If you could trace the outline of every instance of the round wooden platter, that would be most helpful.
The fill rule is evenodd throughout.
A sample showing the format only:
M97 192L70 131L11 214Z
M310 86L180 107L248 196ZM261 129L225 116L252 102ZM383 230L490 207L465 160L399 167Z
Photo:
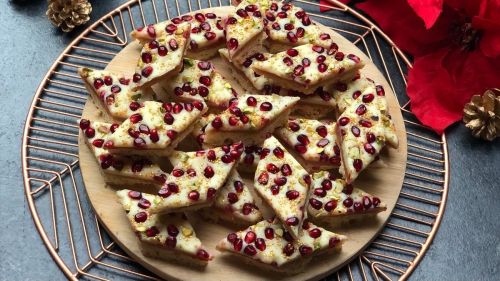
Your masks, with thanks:
M384 86L392 117L395 123L400 143L399 149L385 148L376 162L363 172L353 185L381 198L387 205L387 210L373 218L332 230L349 237L339 254L316 256L304 272L289 276L260 269L215 251L215 244L230 232L238 230L225 225L217 224L201 219L195 219L193 223L197 235L215 257L205 268L195 268L177 263L145 257L139 250L139 242L131 228L121 205L118 201L115 193L117 189L106 185L99 166L80 135L79 142L79 154L81 171L89 199L99 219L117 244L133 258L145 267L164 279L185 280L223 280L231 276L236 277L240 280L265 280L286 278L292 280L313 280L322 278L334 272L358 255L377 235L385 225L398 199L402 184L406 167L407 151L406 133L400 108L395 96L386 80L369 58L352 43L327 27L319 25L330 34L341 50L346 50L359 56L367 64L361 72ZM140 51L140 45L134 42L125 47L109 64L106 69L114 72L133 73ZM111 121L97 106L97 102L89 98L84 109L83 119ZM224 64L220 58L211 59L217 70L240 92L249 85L239 85L231 75L230 68ZM222 16L231 11L231 7L209 9Z

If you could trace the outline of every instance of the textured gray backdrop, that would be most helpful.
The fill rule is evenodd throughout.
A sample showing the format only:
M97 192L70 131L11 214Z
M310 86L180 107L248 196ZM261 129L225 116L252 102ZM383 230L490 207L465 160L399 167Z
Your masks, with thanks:
M45 17L46 0L5 0L0 2L0 51L1 55L0 68L0 96L4 99L0 104L0 187L0 215L3 223L0 227L0 280L64 280L64 276L53 262L41 241L28 211L23 188L20 153L22 134L25 118L35 90L50 65L68 43L78 34L78 30L70 34L63 34L52 27ZM475 140L462 125L454 125L448 132L451 167L450 194L443 221L432 245L421 263L411 277L410 280L492 280L499 277L500 259L500 185L498 181L500 173L500 140L491 143ZM119 0L98 1L94 0L92 17L93 21L125 1Z

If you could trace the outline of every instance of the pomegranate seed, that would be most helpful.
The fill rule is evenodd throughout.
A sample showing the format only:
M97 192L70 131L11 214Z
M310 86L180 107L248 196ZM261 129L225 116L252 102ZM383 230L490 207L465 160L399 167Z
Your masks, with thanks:
M105 85L110 86L113 84L113 80L112 77L108 76L106 76L105 75L104 80Z
M230 192L229 194L228 192L227 198L229 203L232 204L236 203L239 199L237 194L232 192Z
M278 9L278 4L274 2L273 1L270 7L270 10L277 11Z
M178 193L179 191L179 189L178 185L172 182L170 183L168 183L167 186L169 191L173 193Z
M300 128L299 124L295 122L291 121L293 122L289 122L288 125L288 126L293 132L297 132Z
M302 24L305 26L309 26L311 24L311 20L310 20L309 16L305 15L302 19Z
M79 125L79 127L83 130L87 129L87 127L88 129L90 125L90 121L86 119L81 119Z
M167 188L161 188L158 192L157 194L161 197L166 198L170 196L172 192Z
M273 153L277 158L282 159L284 157L284 153L283 149L279 148L281 147L277 147L273 149Z
M237 238L233 243L234 250L237 251L241 251L243 244L243 240L239 238Z
M326 64L322 63L318 64L318 71L322 73L326 72L328 68Z
M269 227L267 227L264 231L265 237L270 240L274 238L274 229Z
M158 233L159 235L159 231L157 227L153 226L149 228L146 231L146 235L149 237L155 237Z
M238 117L234 116L230 116L229 120L228 121L229 125L233 126L237 125L238 121L239 121Z
M184 15L183 17L182 15L182 20L186 22L188 22L192 20L194 18L190 15Z
M326 191L322 188L315 188L313 192L314 194L315 195L319 197L325 197L326 195Z
M347 208L350 208L353 204L353 199L349 197L348 197L343 201L343 205Z
M214 150L209 150L207 153L207 159L210 161L214 161L216 158L216 154Z
M342 192L348 195L352 194L353 190L353 186L349 184L350 185L346 185L343 189Z
M202 70L207 71L205 70L210 70L211 68L211 63L206 61L200 61L199 63L198 61L198 65L197 63L199 69Z
M330 238L329 242L329 246L330 248L334 248L335 246L339 244L340 240L336 237L331 237L333 238Z
M268 111L272 110L273 107L271 103L269 102L263 102L260 106L260 110L263 111Z
M256 152L259 154L261 160L265 158L270 152L271 151L267 148L262 148L260 152Z
M142 198L142 193L137 191L132 191L132 190L128 192L128 196L132 199L138 200Z
M349 54L347 57L356 63L359 63L360 62L360 58L353 54Z
M378 85L376 85L376 92L378 96L385 96L385 91L383 87L384 86Z
M103 86L104 85L104 81L102 79L98 78L94 80L94 84L93 84L95 89L97 90Z
M153 68L150 66L148 66L144 68L141 72L142 76L146 77L146 78L150 76L153 71Z
M283 253L287 256L291 256L294 253L295 249L293 244L291 243L287 243L283 249Z
M201 260L208 261L210 258L210 256L208 252L202 249L199 249L196 254L197 258Z
M150 201L144 198L141 198L138 203L138 207L143 208L141 209L146 209L150 207L151 205Z
M323 55L319 55L316 59L316 62L319 63L324 63L326 59L327 58Z
M135 102L131 102L129 106L130 110L135 111L140 108L140 104L139 103L134 101Z
M363 211L363 206L361 202L355 202L353 207L354 211L359 212Z
M149 134L150 132L149 127L145 124L141 124L139 127L139 132L145 134Z
M215 19L216 18L216 14L212 13L207 13L205 14L206 18L211 19Z
M208 31L207 31L204 36L206 39L210 41L216 38L216 34L214 32Z
M167 136L172 140L176 139L177 135L177 132L174 130L168 130L166 133Z
M219 116L215 117L212 121L211 124L215 129L219 129L221 128L223 124L221 118Z
M250 203L245 203L242 208L242 213L245 215L247 215L251 213L253 208L254 208L254 205Z
M210 199L214 199L216 194L216 189L214 188L208 188L207 193L207 198Z
M240 181L235 181L233 184L234 188L236 191L236 192L240 193L243 192L244 186L242 182Z
M183 109L183 105L179 103L175 103L173 107L172 113L173 112L175 114L176 114L180 113Z
M166 181L166 175L164 174L160 174L158 175L154 175L153 178L155 181L161 184L164 184Z
M167 33L171 34L175 32L177 30L177 26L173 24L168 24L165 29L167 32Z
M162 56L166 56L168 53L168 51L166 47L164 46L159 46L158 49L158 55L164 57Z
M313 45L312 48L313 51L318 53L322 53L324 52L324 48L320 46L316 45Z
M148 44L148 45L150 49L154 49L158 48L159 44L158 41L154 40L152 41Z
M205 20L206 20L204 15L200 13L196 13L194 17L197 21L201 22L205 22Z
M296 17L300 19L305 15L305 11L301 10L300 10L296 12L295 15Z
M293 71L294 76L299 76L303 75L305 70L304 66L300 65L299 65L295 67Z
M297 27L296 35L299 39L300 38L304 37L305 33L305 29L301 27L299 27L298 29Z
M250 245L247 245L244 250L244 253L250 256L254 256L256 254L256 250L254 246Z
M295 149L298 153L303 154L307 152L307 148L306 146L301 144L298 144L294 146Z
M104 142L104 140L102 139L97 139L93 140L92 144L96 147L102 148L101 147L103 146Z
M331 36L330 35L326 33L322 33L320 36L321 41L322 40L326 40L331 39Z
M364 127L369 128L373 125L372 124L370 121L366 120L361 120L360 119L359 124Z
M374 147L370 144L369 143L365 143L364 145L364 149L367 153L372 154L372 155L376 153L376 151Z
M270 163L266 165L266 168L268 172L275 174L278 172L279 172L279 168L275 165L271 163Z
M356 99L361 95L361 91L355 91L352 96L354 98L352 99Z
M145 52L141 54L141 58L144 63L148 64L152 62L152 57L151 53L147 52Z
M145 212L141 212L137 213L134 217L134 219L137 223L141 223L146 221L148 217L147 213Z
M368 210L372 205L372 199L371 201L370 197L366 196L363 196L363 207Z
M143 161L138 160L133 163L131 168L132 172L136 173L141 172L144 166L144 165Z
M287 218L285 221L286 224L288 225L295 226L299 224L299 219L296 217L289 217L291 218Z
M284 25L284 29L286 30L290 30L289 31L294 29L294 25L291 23L287 23Z
M177 227L175 225L169 224L167 227L167 232L170 236L175 237L178 235L179 231Z
M290 30L287 34L287 36L288 40L292 43L297 43L298 39L295 33L291 31Z
M353 126L351 129L352 134L357 137L361 136L360 135L360 130L357 126Z
M228 44L227 42L228 49L233 50L238 48L238 40L234 38L230 38L232 39L229 39Z
M321 201L318 200L314 198L311 198L309 201L310 204L314 209L319 210L321 209L322 205Z
M284 176L288 176L292 174L292 171L290 165L286 164L283 164L281 167L281 171Z
M248 16L248 13L243 9L238 9L236 12L237 15L243 18L244 18Z
M370 93L371 94L364 95L362 99L363 102L365 103L369 103L373 101L374 99L374 95Z
M366 139L368 143L372 143L376 141L376 138L374 134L369 132L367 133L366 134Z
M304 145L308 145L310 143L309 138L305 135L303 134L301 134L297 136L297 138L298 142Z
M286 195L289 200L293 200L299 197L300 195L300 193L298 191L294 190L290 190L286 192Z
M172 125L175 119L174 118L172 114L167 112L164 116L164 122L169 125Z
M257 238L255 242L255 244L256 248L260 250L260 251L264 251L266 248L266 244L264 239L262 238Z
M214 171L212 167L211 166L207 166L204 170L204 176L207 178L212 178L214 175Z
M245 236L244 241L248 244L250 244L254 242L256 238L256 234L252 231L249 231Z
M184 175L184 171L181 169L173 169L172 174L175 177L180 177Z
M188 198L193 201L195 201L199 200L200 195L198 191L192 190L194 191L190 191L188 194Z
M270 189L271 189L271 193L274 195L275 195L279 194L280 188L280 187L276 185L272 185Z
M269 175L268 173L264 171L265 172L263 172L259 175L258 180L259 184L264 185L266 185L267 184L269 179Z
M335 59L338 61L342 61L344 58L344 53L340 52L336 52L338 53L335 53Z
M156 34L155 29L153 25L148 25L147 27L147 31L148 35L152 38L155 38L156 36Z
M236 233L231 233L227 235L227 239L230 243L234 243L236 240L238 238Z
M361 115L365 114L367 110L366 106L363 104L362 104L358 106L355 112L357 113L355 114Z
M337 206L337 201L333 200L331 200L326 203L324 207L325 211L330 212L334 210Z
M374 207L378 207L378 206L381 202L379 198L377 197L373 197L372 199L373 205Z
M309 231L309 235L310 237L315 239L321 236L322 233L320 229L319 228L315 228L310 230Z
M311 62L308 58L304 58L302 61L302 65L305 67L306 67L310 66Z
M88 126L85 130L85 134L87 138L93 138L95 135L95 130L93 128L89 127Z
M277 31L281 29L280 24L277 22L275 22L270 26L274 29L272 30L277 30Z
M176 40L174 39L170 39L168 43L171 50L174 51L178 49L178 44Z
M346 126L350 121L351 120L347 117L343 117L338 120L340 121L338 121L341 126Z
M226 22L228 24L235 24L237 22L236 18L232 17L229 17Z
M176 247L176 243L177 241L175 237L168 236L166 239L165 245L166 243L167 248L174 248Z
M288 49L287 52L288 55L292 57L294 57L298 55L298 51L297 50L292 48L293 49Z
M302 256L307 256L311 254L312 254L313 250L312 248L308 246L303 245L299 247L299 251Z
M283 63L284 63L288 66L292 66L293 64L293 62L291 58L290 57L287 57L283 58Z

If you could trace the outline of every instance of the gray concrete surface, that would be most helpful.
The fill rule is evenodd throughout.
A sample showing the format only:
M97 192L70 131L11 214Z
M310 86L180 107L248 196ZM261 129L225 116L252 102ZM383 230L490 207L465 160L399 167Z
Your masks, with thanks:
M46 0L12 0L0 2L0 69L0 95L2 99L0 106L0 158L1 162L0 183L0 214L3 222L0 228L0 280L64 280L64 276L54 263L39 238L28 210L23 190L20 153L22 131L27 112L35 90L46 71L56 57L78 32L63 34L52 27L45 17ZM466 128L457 124L448 131L449 148L451 164L450 193L444 218L433 244L409 280L499 280L500 256L500 186L498 182L500 167L500 140L490 143L473 139ZM92 21L124 1L117 0L93 1L94 9Z

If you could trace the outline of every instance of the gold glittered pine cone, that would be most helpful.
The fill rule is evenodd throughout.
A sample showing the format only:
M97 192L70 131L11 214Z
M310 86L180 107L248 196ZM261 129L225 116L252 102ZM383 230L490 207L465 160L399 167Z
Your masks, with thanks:
M48 9L46 12L46 14L49 19L55 26L60 27L62 31L67 32L71 31L75 27L84 24L90 20L89 14L92 12L92 7L88 0L48 0Z
M486 91L483 95L474 95L469 103L466 104L464 108L464 114L463 121L467 128L471 129L474 137L480 138L491 141L500 135L500 89L491 89Z

